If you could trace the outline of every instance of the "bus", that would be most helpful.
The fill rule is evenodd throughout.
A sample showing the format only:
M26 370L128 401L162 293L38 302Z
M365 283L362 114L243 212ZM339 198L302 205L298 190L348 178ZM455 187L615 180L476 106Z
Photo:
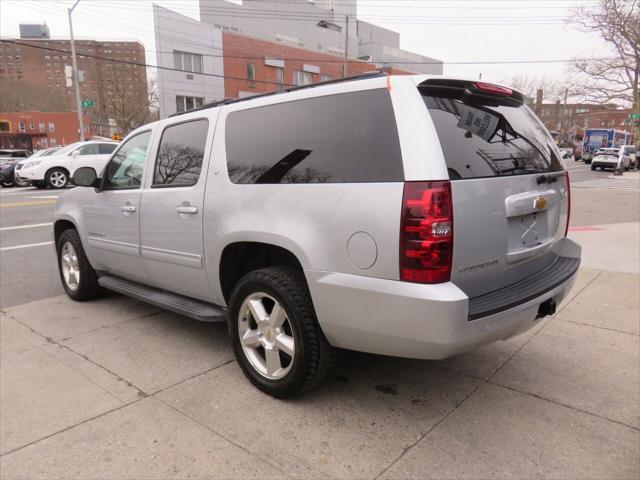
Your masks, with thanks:
M618 148L629 143L631 140L631 134L624 131L612 129L586 129L584 132L582 147L582 158L586 163L590 163L593 156L594 152L602 148Z

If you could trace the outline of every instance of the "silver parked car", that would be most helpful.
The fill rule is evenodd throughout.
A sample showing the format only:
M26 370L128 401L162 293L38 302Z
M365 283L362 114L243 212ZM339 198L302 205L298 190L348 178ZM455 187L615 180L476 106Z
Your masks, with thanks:
M371 74L232 101L227 100L147 125L131 133L116 150L102 173L83 167L74 172L74 184L87 187L64 192L57 202L54 230L61 279L68 296L81 302L95 297L106 287L203 321L227 321L238 363L253 384L275 397L290 397L318 385L330 369L335 347L387 355L436 360L522 333L553 312L574 282L582 249L566 237L570 210L569 179L552 138L516 91L488 84L426 76L390 76Z

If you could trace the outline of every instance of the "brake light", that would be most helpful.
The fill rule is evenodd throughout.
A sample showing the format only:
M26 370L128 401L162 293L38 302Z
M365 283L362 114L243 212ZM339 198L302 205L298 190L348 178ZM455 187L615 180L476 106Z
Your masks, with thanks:
M487 83L481 82L475 82L474 85L475 89L487 93L504 96L512 96L513 92L511 89L504 87Z
M453 214L452 207L451 186L449 181L438 181L436 182L405 182L404 187L401 217L400 248L400 278L404 281L419 283L438 283L450 281L453 247Z
M565 232L565 237L567 236L569 227L571 210L571 194L570 181L569 172L565 170L566 176L567 199L567 216Z

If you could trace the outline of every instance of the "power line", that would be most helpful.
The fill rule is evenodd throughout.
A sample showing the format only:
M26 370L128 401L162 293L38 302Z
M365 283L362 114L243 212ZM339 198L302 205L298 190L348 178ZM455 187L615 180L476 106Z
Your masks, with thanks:
M387 63L400 64L416 64L437 65L441 64L448 65L482 65L515 64L538 64L561 63L571 63L582 60L597 60L596 58L582 59L552 59L530 60L492 60L470 61L460 61L450 62L446 61L420 62L413 62L409 61L405 62L385 61L380 62L373 60L369 61L355 60L346 60L350 63L360 63L383 64ZM79 56L104 60L113 63L121 63L152 68L157 68L186 73L182 70L173 68L123 60L118 60L107 57L98 56L84 53L80 53ZM43 46L7 39L0 39L0 42L5 42L23 46L69 54L70 51ZM344 63L345 59L327 60L321 60L306 58L299 58L279 57L278 60L291 61L326 63ZM243 59L250 60L261 60L271 57L263 56L254 57L250 56L216 55L211 55L203 54L202 56L221 58ZM201 75L206 75L246 81L246 78L194 72L186 72ZM156 51L156 53L173 53L173 51ZM281 83L263 81L267 83L282 85ZM606 57L602 57L598 60L604 60L609 59ZM48 40L51 41L66 41L64 40Z

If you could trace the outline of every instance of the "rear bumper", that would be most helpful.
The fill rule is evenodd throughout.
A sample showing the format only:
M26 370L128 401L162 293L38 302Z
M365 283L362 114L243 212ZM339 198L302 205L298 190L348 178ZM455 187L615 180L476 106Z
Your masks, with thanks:
M452 282L434 285L425 285L328 272L305 271L320 324L328 340L333 346L372 353L411 358L434 359L445 358L500 339L506 339L523 332L535 325L541 304L550 300L558 305L573 285L581 251L578 245L565 237L554 249L559 257L571 260L574 267L547 283L538 283L538 294L532 288L527 295L503 305L503 310L470 319L478 299L470 299ZM512 286L502 292L506 296L514 294Z

